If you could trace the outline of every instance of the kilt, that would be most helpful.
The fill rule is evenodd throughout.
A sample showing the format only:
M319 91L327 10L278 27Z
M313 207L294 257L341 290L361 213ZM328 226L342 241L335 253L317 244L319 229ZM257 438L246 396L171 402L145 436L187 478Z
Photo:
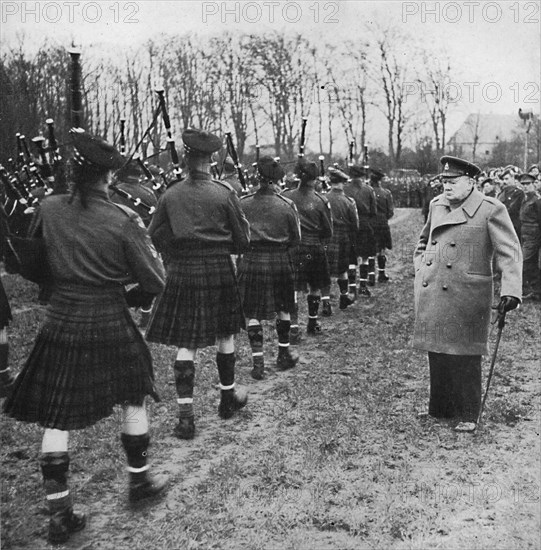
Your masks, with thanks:
M111 415L115 404L143 405L145 395L150 395L159 400L155 390L151 356L148 347L133 321L126 304L122 287L112 289L82 287L56 288L51 298L45 321L39 332L31 354L16 380L13 392L4 405L4 410L7 415L22 421L35 422L45 427L63 430L81 429L92 425L101 419Z
M267 320L274 319L275 313L281 311L290 313L294 311L294 270L291 259L286 247L278 245L271 245L255 246L240 259L238 267L238 274L239 288L244 314L248 319Z
M377 251L385 249L392 249L392 240L390 228L388 224L374 224L373 227L375 242Z
M337 277L347 271L350 263L350 256L352 247L351 244L349 231L339 226L335 227L333 233L332 239L326 247L329 269L331 277Z
M452 355L428 352L430 372L430 392L429 415L439 418L455 418L469 422L476 422L481 404L481 356Z
M331 282L327 257L325 249L322 244L301 244L291 250L291 255L293 262L295 273L295 291L307 291L307 285L314 289L321 289L330 286Z
M165 289L155 302L146 336L148 341L190 349L198 349L215 344L217 337L226 337L239 333L245 324L237 282L231 257L227 251L212 249L184 250L182 257L176 256L168 261Z
M0 279L0 330L1 330L8 326L10 321L12 320L12 316L10 306L1 278Z
M358 256L365 258L376 255L376 243L373 229L368 220L360 218L359 223L359 230L357 234L356 252Z

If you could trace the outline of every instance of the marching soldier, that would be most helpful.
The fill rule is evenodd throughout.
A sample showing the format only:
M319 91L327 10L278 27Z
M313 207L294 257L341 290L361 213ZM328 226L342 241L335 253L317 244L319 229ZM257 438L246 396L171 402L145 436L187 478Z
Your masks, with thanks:
M376 198L376 215L372 224L376 245L376 255L378 268L378 282L388 282L389 278L385 273L386 261L385 249L392 249L392 239L388 221L394 214L393 198L390 191L381 187L380 183L384 176L383 173L375 169L371 169L370 178L370 182Z
M521 236L520 223L520 210L524 197L524 192L518 185L516 181L514 168L510 167L506 167L501 176L503 181L502 189L497 198L505 205L507 209L516 232L519 237Z
M240 198L243 194L244 190L239 180L236 167L232 160L228 157L224 160L223 169L223 173L221 179L230 185L234 190Z
M340 170L330 167L328 172L331 189L326 196L330 205L333 221L333 235L327 247L327 254L331 277L336 277L340 292L339 307L342 311L354 303L354 298L348 294L348 269L352 244L352 239L355 239L359 228L359 222L355 201L344 194L344 184L349 180L348 175ZM332 308L330 304L330 286L322 290L322 316L332 316Z
M179 409L179 420L174 432L180 439L192 439L195 433L193 399L195 369L194 364L197 349L217 344L216 360L220 382L221 396L218 412L221 418L228 419L247 403L246 391L235 388L235 350L234 337L245 325L234 269L230 255L242 253L249 245L249 225L242 211L239 199L232 187L211 177L211 155L222 147L222 142L217 136L197 129L186 129L182 135L188 172L187 178L171 187L162 195L148 231L158 249L168 255L165 290L155 304L147 334L149 341L178 347L174 370Z
M318 319L318 312L321 299L321 289L330 285L329 267L324 245L332 236L332 217L328 201L320 194L315 191L315 182L319 172L317 163L301 160L297 166L300 183L297 189L284 191L284 196L292 200L295 204L299 214L301 227L301 243L292 252L294 260L296 279L296 291L309 291L307 298L308 306L308 316L307 333L313 335L320 333L321 329ZM298 343L299 339L297 311L297 307L292 317L292 343Z
M476 422L481 405L481 358L487 351L493 293L493 266L501 275L501 297L498 309L501 313L517 308L521 298L522 258L519 242L507 210L498 200L485 196L474 188L474 178L480 171L478 167L462 159L444 156L441 160L444 193L431 202L428 220L422 230L414 256L415 274L415 322L413 346L417 349L427 351L430 370L430 393L429 414L435 417L450 418L455 417L467 422ZM474 253L470 253L473 243L476 247Z
M144 398L149 395L158 400L155 390L151 356L147 345L133 322L127 307L146 303L162 290L164 282L163 267L140 219L134 212L111 202L107 194L109 173L122 165L124 159L113 146L76 128L73 132L75 154L73 164L73 192L71 196L58 195L43 199L37 218L36 235L42 234L54 284L48 312L33 349L4 406L5 413L19 420L38 423L45 428L40 461L50 514L48 538L51 543L65 543L72 533L85 527L85 516L73 510L67 479L69 469L68 438L70 430L86 428L111 415L115 404L123 406L122 443L126 452L130 475L128 500L135 502L164 493L165 480L148 476L147 452L150 440ZM125 296L124 286L134 281L139 284Z
M248 321L247 331L252 352L253 368L251 372L252 377L259 380L264 376L263 331L261 320L271 320L277 313L276 326L279 350L276 365L278 370L286 370L296 366L299 356L290 352L290 339L291 315L295 307L294 271L289 254L288 249L300 243L300 224L297 210L293 202L279 194L279 182L284 176L284 169L271 156L264 156L257 163L260 187L257 192L242 198L241 205L250 225L251 234L250 249L244 254L239 263L239 287L245 315Z
M524 262L523 267L524 300L533 300L537 301L541 300L541 275L539 262L540 258L541 240L541 199L535 191L535 177L530 174L522 174L519 179L525 192L525 197L520 210L520 220L522 236L522 246Z
M375 262L376 246L373 228L371 224L376 214L376 198L373 189L363 181L367 174L363 167L356 165L350 166L350 175L352 178L344 187L345 194L353 199L356 205L359 219L359 229L357 237L356 251L359 261L359 277L360 281L359 294L369 297L371 294L367 287L370 273L370 286L375 282Z

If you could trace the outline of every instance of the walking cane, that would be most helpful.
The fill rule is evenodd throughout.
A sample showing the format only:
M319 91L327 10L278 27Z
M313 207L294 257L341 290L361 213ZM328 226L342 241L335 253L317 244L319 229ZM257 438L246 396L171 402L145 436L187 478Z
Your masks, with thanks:
M494 372L497 354L502 334L503 329L505 325L505 321L506 311L498 313L497 321L498 330L490 367L485 391L479 412L476 422L460 422L454 429L455 431L462 432L467 432L471 433L476 431L480 423L487 397L492 377Z

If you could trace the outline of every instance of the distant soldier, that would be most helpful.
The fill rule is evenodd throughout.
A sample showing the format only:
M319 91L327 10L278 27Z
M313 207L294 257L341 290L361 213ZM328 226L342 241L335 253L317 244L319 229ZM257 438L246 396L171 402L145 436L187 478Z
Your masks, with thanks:
M423 210L424 221L426 222L428 216L430 204L431 200L443 192L443 188L440 176L435 176L429 180L427 185L424 191Z
M271 156L263 156L257 163L260 186L258 191L242 198L241 205L250 225L251 235L250 248L239 261L239 286L244 313L248 323L247 330L252 352L253 368L251 372L252 377L258 380L262 379L264 374L263 339L263 328L260 321L274 319L277 313L276 326L279 350L276 365L278 370L286 370L295 366L300 357L290 352L290 339L291 315L295 308L294 270L288 250L300 243L300 224L297 210L293 202L279 194L279 182L284 176L284 169Z
M522 235L522 246L524 262L523 269L524 299L537 301L541 300L541 277L539 261L540 261L541 237L541 199L535 191L535 179L533 175L528 174L524 174L520 176L519 180L525 192L525 198L521 206L520 215L520 219Z
M330 204L333 221L333 235L327 247L327 253L331 277L336 277L340 292L339 307L343 310L354 303L354 297L348 294L348 270L352 240L356 238L359 226L358 216L355 201L344 194L344 184L349 180L348 175L340 170L330 167L328 172L331 189L326 196ZM332 316L332 308L330 304L330 286L322 289L322 316Z
M502 174L502 178L503 182L502 189L497 198L506 206L510 217L516 232L519 237L521 236L520 221L520 210L525 195L523 190L519 188L515 178L515 170L511 167L506 167Z
M376 216L376 198L373 189L363 181L368 177L366 170L362 167L357 165L350 166L350 175L352 179L344 186L344 190L345 194L353 199L356 205L359 219L359 230L357 236L356 249L356 253L359 259L359 277L360 281L359 294L369 297L371 294L367 286L370 276L370 286L375 282L375 263L376 245L373 228L371 224Z
M235 191L238 196L242 196L244 191L239 179L236 167L232 160L227 156L223 165L223 172L220 180L227 182Z
M321 329L318 319L318 312L321 299L321 289L330 285L329 267L326 252L324 246L332 236L332 218L329 204L326 198L315 191L315 181L318 176L319 171L316 163L302 160L297 167L300 183L297 189L284 191L284 196L292 200L295 204L299 214L301 227L301 244L292 251L296 277L296 291L310 292L307 297L308 307L308 316L307 333L314 335L319 333ZM297 308L292 317L291 342L299 343Z
M380 171L375 169L371 169L370 174L370 182L375 194L377 211L376 216L372 224L376 243L376 253L378 268L378 282L387 282L389 279L385 272L387 259L385 253L385 249L392 249L392 240L390 228L388 220L394 215L394 208L392 195L390 191L381 187L380 184L385 175Z
M148 231L159 250L168 253L166 288L156 302L147 333L147 340L178 347L174 370L179 409L179 420L173 433L181 439L192 439L195 433L193 399L195 370L194 363L197 349L217 345L216 362L220 381L221 397L218 413L225 420L246 405L247 399L245 391L235 388L235 349L234 336L245 326L235 273L230 254L243 252L249 245L249 225L242 211L238 196L227 183L213 180L210 173L211 155L222 147L220 137L195 129L186 129L182 135L188 172L187 178L168 188L161 198Z

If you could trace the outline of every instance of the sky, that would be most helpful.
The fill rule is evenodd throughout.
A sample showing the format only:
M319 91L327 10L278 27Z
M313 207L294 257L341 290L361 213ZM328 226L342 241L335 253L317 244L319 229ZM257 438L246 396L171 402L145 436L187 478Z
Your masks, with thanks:
M519 107L539 113L541 57L540 1L407 2L354 0L344 1L315 1L203 2L170 0L108 1L15 1L0 0L1 16L0 44L4 47L16 43L18 34L25 33L25 44L30 47L39 45L46 39L69 46L73 39L84 49L96 44L105 44L115 52L135 47L151 38L166 34L198 33L203 35L218 34L224 30L257 34L275 30L298 32L331 43L355 39L364 40L366 24L394 24L412 36L412 42L420 41L437 55L443 52L450 57L456 82L453 92L461 96L450 121L451 130L455 129L470 112L516 114ZM406 44L403 55L409 55L410 47ZM421 88L411 92L422 94Z

